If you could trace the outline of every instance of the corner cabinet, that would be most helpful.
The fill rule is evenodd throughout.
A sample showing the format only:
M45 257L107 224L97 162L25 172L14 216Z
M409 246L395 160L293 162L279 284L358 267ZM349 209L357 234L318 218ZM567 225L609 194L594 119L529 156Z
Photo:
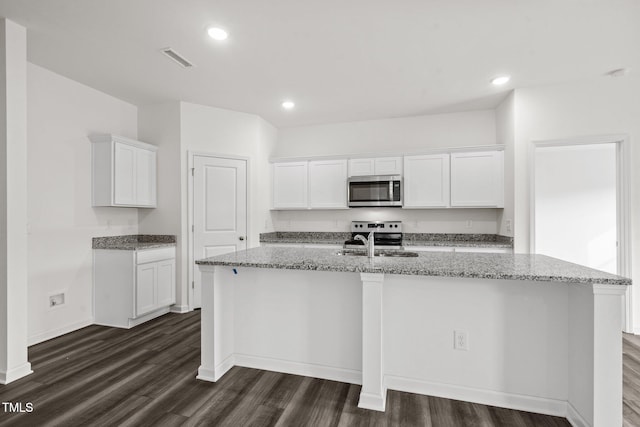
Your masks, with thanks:
M156 207L156 167L157 147L152 145L115 135L108 134L91 136L92 176L92 206L132 207L151 208Z
M451 207L487 207L500 208L504 207L504 151L479 151L477 152L459 152L451 153Z
M175 303L175 285L176 281L175 258L175 247L132 250L94 249L94 306L95 324L125 328L129 328L169 312L169 307Z

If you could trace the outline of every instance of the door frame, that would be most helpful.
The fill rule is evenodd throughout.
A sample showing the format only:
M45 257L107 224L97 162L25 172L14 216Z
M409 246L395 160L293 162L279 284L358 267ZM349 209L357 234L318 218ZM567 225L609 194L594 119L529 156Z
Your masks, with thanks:
M530 253L535 253L535 156L537 148L571 146L615 143L616 147L616 172L617 178L616 182L617 220L617 267L619 275L631 278L632 269L631 256L631 200L630 185L631 181L630 144L628 135L621 134L586 136L552 140L532 140L529 149L529 180L530 184L529 193L529 247ZM623 306L624 312L624 332L633 333L633 292L632 287L628 285Z
M224 154L187 150L187 184L188 188L187 195L187 231L188 263L188 290L187 294L188 306L188 311L193 311L195 272L194 255L195 251L194 220L195 211L194 206L194 169L195 157L205 157L229 160L240 160L246 162L246 228L246 247L249 248L251 243L251 227L250 222L251 196L250 198L251 185L250 158L245 156L239 156Z

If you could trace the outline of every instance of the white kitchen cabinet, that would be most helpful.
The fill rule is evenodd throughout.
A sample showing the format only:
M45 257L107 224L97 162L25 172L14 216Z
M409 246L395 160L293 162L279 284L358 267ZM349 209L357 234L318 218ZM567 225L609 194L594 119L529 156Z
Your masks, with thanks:
M481 151L477 152L459 152L451 154L451 207L491 207L495 208L504 207L504 168L503 151Z
M134 250L94 249L94 305L95 323L108 326L130 328L168 312L171 305L175 303L175 283L176 278L175 261L175 247L152 248L154 249Z
M308 206L308 188L307 184L308 174L308 161L296 162L273 163L273 180L272 184L273 194L273 209L306 209Z
M349 176L383 175L402 175L402 157L384 157L382 158L374 158L350 159L349 162L348 172Z
M133 207L152 208L156 206L156 165L157 147L141 142L115 135L108 134L90 136L92 148L92 206Z
M332 160L310 161L308 165L308 185L309 207L312 209L326 209L347 208L347 161L344 159Z
M403 208L439 208L448 207L450 203L450 170L449 166L450 158L449 154L437 154L433 155L404 156L404 195Z

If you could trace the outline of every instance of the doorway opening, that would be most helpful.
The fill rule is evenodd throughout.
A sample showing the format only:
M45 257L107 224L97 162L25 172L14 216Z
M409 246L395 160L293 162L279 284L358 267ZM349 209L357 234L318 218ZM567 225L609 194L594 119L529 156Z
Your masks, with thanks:
M553 141L533 142L531 224L531 253L543 254L614 274L631 277L630 264L630 245L628 205L628 160L625 155L626 147L626 137L615 136ZM632 331L631 287L628 288L623 305L623 330Z

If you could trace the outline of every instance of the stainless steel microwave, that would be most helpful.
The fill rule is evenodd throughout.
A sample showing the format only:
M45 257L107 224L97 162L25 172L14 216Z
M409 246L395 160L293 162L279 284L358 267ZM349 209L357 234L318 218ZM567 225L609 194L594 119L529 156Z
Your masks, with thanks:
M359 176L348 178L348 207L379 207L383 206L398 207L402 207L402 180L400 175L379 175L375 176Z

